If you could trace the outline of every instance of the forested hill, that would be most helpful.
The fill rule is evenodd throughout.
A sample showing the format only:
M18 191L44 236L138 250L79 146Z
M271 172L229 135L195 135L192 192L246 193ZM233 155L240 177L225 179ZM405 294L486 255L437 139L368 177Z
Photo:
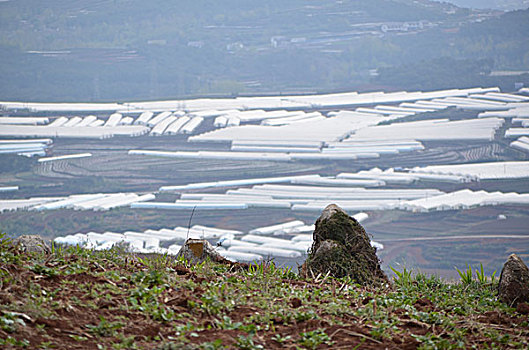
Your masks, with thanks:
M426 2L415 6L412 1L366 0L355 1L293 0L265 0L185 1L154 0L150 1L132 0L100 1L61 1L46 2L34 0L0 2L0 43L17 47L24 50L52 50L93 47L118 48L138 48L153 40L166 40L170 46L186 45L191 40L202 40L207 46L217 46L231 41L242 40L258 44L268 44L272 35L316 34L321 31L338 32L351 29L351 25L366 22L393 21L444 20L448 18L459 18L467 14L465 10L458 10L450 14L451 6Z
M410 82L400 80L395 84L390 76L373 77L376 71L396 67L410 67L447 56L457 59L486 60L493 70L526 70L529 65L529 50L526 37L529 27L528 10L502 15L498 12L463 9L444 3L427 1L395 0L325 1L321 0L215 1L118 0L112 1L54 1L20 0L0 2L0 71L3 81L0 91L0 100L27 100L82 101L167 98L200 95L350 90L378 87L400 88ZM456 79L455 85L468 85L472 82ZM411 82L421 88L421 82Z

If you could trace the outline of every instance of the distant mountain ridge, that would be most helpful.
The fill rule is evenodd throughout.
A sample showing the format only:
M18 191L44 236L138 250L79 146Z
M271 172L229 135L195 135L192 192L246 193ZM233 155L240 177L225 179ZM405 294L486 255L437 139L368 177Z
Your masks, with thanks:
M525 9L529 8L529 0L450 0L449 3L452 3L460 7L483 9L490 8L488 9L511 10Z

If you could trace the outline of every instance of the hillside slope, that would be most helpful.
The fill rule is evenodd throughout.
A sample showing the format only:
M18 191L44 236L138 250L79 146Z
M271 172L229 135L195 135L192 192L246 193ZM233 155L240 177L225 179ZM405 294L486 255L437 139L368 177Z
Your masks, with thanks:
M56 250L48 256L17 253L3 237L0 241L0 343L4 348L133 349L137 348L178 349L216 349L229 348L252 349L297 347L306 349L327 348L400 348L523 348L529 346L529 325L523 307L516 311L498 302L495 296L497 282L488 280L451 284L434 277L419 275L412 277L405 270L392 287L368 288L353 284L348 280L319 276L305 281L289 270L278 269L273 265L252 266L204 264L192 267L183 262L160 256L139 258L116 250L97 252L73 248Z

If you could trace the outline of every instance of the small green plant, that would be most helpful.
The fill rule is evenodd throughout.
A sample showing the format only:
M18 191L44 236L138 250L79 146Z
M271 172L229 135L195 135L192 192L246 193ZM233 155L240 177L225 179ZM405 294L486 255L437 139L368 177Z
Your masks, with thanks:
M123 327L123 324L119 322L110 322L106 320L103 316L100 316L100 320L99 324L95 326L93 325L88 325L86 326L92 334L103 337L108 337L117 335L117 331Z
M282 269L282 278L287 279L294 280L299 278L299 276L293 271L292 267L288 266Z
M405 266L402 271L403 272L400 272L391 266L389 266L392 271L394 272L396 276L395 281L396 284L402 287L405 287L411 285L412 281L413 281L412 272L411 270L407 270Z
M327 335L323 329L315 329L317 330L306 332L300 333L301 338L298 340L298 344L308 349L316 349L319 345L323 344L332 345L331 338Z
M264 349L263 345L257 344L253 341L253 336L254 335L250 334L246 336L241 335L237 337L236 346L240 349L247 350Z
M31 269L31 270L37 274L48 277L54 277L58 275L58 271L56 269L52 268L36 263Z
M491 282L494 286L495 283L497 270L495 270L491 275Z
M42 342L39 346L39 349L50 349L54 348L54 346L52 342L50 341L44 341L46 342Z
M223 345L222 339L216 339L216 340L209 342L202 343L200 346L201 349L206 350L214 350L223 349L225 348Z
M308 310L310 311L304 311L296 312L294 316L294 318L297 322L301 322L306 321L313 319L318 319L318 315L312 310Z
M89 339L85 336L71 334L68 336L78 342L80 342L88 340Z
M12 315L8 313L7 313L0 317L0 329L9 333L13 333L17 330L17 325L20 325L25 326L24 320L20 319L19 319Z
M459 270L457 267L455 267L460 277L463 284L465 285L469 285L471 284L473 279L472 276L472 270L471 266L467 264L467 269L464 271Z
M487 276L485 275L482 263L480 263L480 270L476 270L475 273L476 273L476 277L478 281L480 284L484 284L487 283Z
M58 256L62 255L64 250L64 246L60 244L55 243L55 241L52 241L51 244L51 253Z
M273 337L272 338L273 340L281 344L291 339L292 337L290 335L282 336L282 335L278 333Z
M472 267L467 264L467 269L462 271L455 267L458 273L461 278L461 280L464 285L468 285L472 283L473 279L473 274ZM485 284L489 283L488 278L484 271L483 265L481 262L478 270L476 267L475 273L477 282L481 285L485 285ZM493 285L496 277L496 271L494 271L490 277L490 281Z
M6 263L19 264L21 261L21 254L15 254L15 249L12 245L12 240L4 233L0 233L0 263Z
M230 317L226 315L222 317L222 320L217 320L215 321L217 325L220 329L231 330L239 329L243 324L240 322L233 322Z
M177 335L183 335L183 334L197 330L197 326L193 325L192 323L188 322L188 323L181 325L179 325L175 327L175 331Z
M124 336L123 334L119 334L117 338L119 342L116 343L112 345L112 348L116 350L127 350L138 349L138 348L134 340L134 336Z
M478 282L483 285L488 283L488 277L485 275L482 263L480 263L480 269L475 271ZM497 271L495 270L492 274L490 278L491 283L494 284L495 280L496 273Z
M9 335L4 339L0 338L0 345L7 345L9 349L10 348L15 347L19 347L28 348L30 344L28 340L24 339L22 340L18 340Z

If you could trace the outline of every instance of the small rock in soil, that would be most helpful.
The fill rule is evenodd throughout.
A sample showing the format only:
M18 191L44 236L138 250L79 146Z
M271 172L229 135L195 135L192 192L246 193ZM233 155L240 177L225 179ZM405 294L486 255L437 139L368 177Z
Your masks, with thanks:
M52 252L48 244L38 235L22 235L12 241L12 245L18 249L23 252L29 252L44 253L48 254Z
M177 255L177 258L183 256L186 260L192 264L199 264L203 262L208 259L214 262L221 263L231 263L230 261L221 256L207 240L199 239L188 239L185 244L180 250Z

